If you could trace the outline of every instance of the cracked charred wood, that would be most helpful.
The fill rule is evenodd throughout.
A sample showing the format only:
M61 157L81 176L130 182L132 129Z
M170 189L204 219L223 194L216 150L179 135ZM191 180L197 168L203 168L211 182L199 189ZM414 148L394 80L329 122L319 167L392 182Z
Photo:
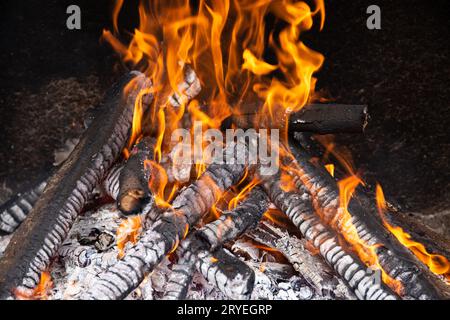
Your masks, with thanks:
M253 288L255 277L253 270L245 263L221 247L211 252L207 248L207 244L194 237L191 237L181 244L177 252L181 257L179 261L173 268L164 295L164 299L176 300L185 299L190 282L192 281L193 272L196 268L209 283L217 287L226 296L231 299L249 299Z
M198 252L218 249L224 243L237 238L248 230L253 228L257 225L268 206L268 197L262 189L258 186L251 190L247 198L238 205L234 210L223 213L220 218L206 225L191 235L189 239L183 242L177 252L180 256L178 263L174 266L168 286L165 295L165 299L184 299L187 292L187 287L190 283L192 279L192 272L187 274L188 271L193 271L196 263ZM231 283L229 287L225 282L220 284L219 288L230 288L222 292L231 298L243 298L241 288ZM231 288L236 288L241 291L234 292ZM201 265L206 265L208 261L203 261ZM208 281L207 273L203 275Z
M16 195L10 199L0 207L0 234L9 234L15 231L18 227L25 219L34 206L37 201L42 194L47 184L47 179L39 183L30 189Z
M261 104L250 103L244 109L249 110L248 114L245 110L242 113L232 116L232 120L239 128L253 128L257 123L257 127L278 128L283 128L286 123L286 118L289 117L288 125L290 132L310 132L320 134L343 133L362 133L368 122L368 113L366 105L321 104L308 104L299 111L288 114L283 114L273 119L261 119L255 110L261 110Z
M0 299L13 298L13 291L17 290L25 292L32 291L39 281L41 273L48 267L50 260L55 254L67 235L75 219L89 198L94 188L104 177L110 167L120 154L127 141L132 121L135 99L140 90L150 85L150 80L140 73L132 72L117 82L106 95L104 102L98 108L98 115L82 136L79 143L69 157L50 179L46 188L27 218L16 231L0 262Z
M114 200L117 200L118 198L120 187L119 177L124 165L121 163L112 167L112 169L110 170L105 178L102 183L101 186L104 192Z
M244 262L239 259L231 253L224 249L219 248L214 251L202 250L198 253L198 258L196 261L196 267L207 280L207 281L215 286L230 299L249 299L253 289L255 279L255 275L252 269Z
M327 228L315 214L312 205L312 199L307 189L303 186L296 192L286 192L280 186L279 176L270 178L264 178L265 174L261 174L263 185L271 200L280 210L286 214L297 227L308 242L315 247L324 259L347 284L359 299L375 299L379 300L390 299L397 299L396 295L378 279L375 276L375 274L352 255L348 253L341 246L338 237L331 230Z
M245 142L240 141L231 143L225 148L223 157L229 160L223 163L217 161L210 164L200 178L194 182L188 187L182 190L172 203L172 207L166 210L152 228L144 232L138 242L126 252L124 258L102 275L89 291L82 297L85 299L123 299L134 289L138 286L143 279L145 274L151 271L161 260L165 255L176 248L179 242L185 235L188 229L197 222L203 215L207 214L222 193L241 179L246 169L250 167L248 162L249 156L249 147Z
M281 252L301 275L314 289L319 295L340 299L355 299L355 297L341 279L335 276L335 273L325 261L306 249L307 244L305 240L290 235L277 227L266 222L262 222L256 229L245 235L253 240ZM264 266L264 271L266 274L266 269Z
M189 287L192 281L193 275L195 271L196 267L195 262L197 258L190 250L181 256L179 260L172 268L165 290L164 294L163 299L168 300L182 300L186 299Z
M247 198L243 201L233 210L224 212L220 217L220 218L204 226L196 232L196 236L200 238L209 245L209 249L213 250L219 247L224 243L237 238L246 232L256 227L262 216L267 210L269 203L268 197L262 188L257 186L251 190Z
M414 299L438 299L442 298L431 278L430 272L418 262L418 260L389 233L378 219L378 215L372 214L356 199L352 198L348 206L348 211L351 216L351 222L355 228L358 235L367 245L372 246L376 245L375 253L383 270L392 278L402 283L402 297ZM312 200L320 218L339 233L346 232L343 219L336 219L341 213L338 187L336 181L326 172L324 168L318 167L309 162L310 156L297 143L290 141L290 149L296 160L299 168L296 172L294 179L298 189L305 188L312 194Z
M144 137L132 150L129 158L121 170L119 178L119 191L117 199L117 205L121 212L126 215L138 214L151 200L151 193L148 186L148 182L150 177L150 171L145 162L153 159L155 139L150 137Z

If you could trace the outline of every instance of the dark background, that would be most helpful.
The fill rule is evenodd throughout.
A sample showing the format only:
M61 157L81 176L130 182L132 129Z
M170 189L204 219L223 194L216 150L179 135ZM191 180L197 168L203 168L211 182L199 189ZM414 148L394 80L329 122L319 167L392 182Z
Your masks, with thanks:
M450 144L448 130L450 118L448 79L450 74L449 53L449 16L445 0L372 1L356 0L326 0L327 19L322 33L314 32L307 36L307 45L324 54L326 58L324 66L318 75L318 88L324 90L336 101L342 103L369 104L371 120L364 135L346 135L338 137L338 142L351 148L357 166L369 182L381 181L388 198L393 199L409 211L449 216L450 206ZM50 167L53 160L53 151L63 145L65 140L79 133L84 112L95 104L117 75L117 58L109 47L99 40L103 28L111 26L111 0L54 0L40 1L8 0L0 2L0 118L0 184L14 191L35 178ZM80 5L82 14L82 30L66 30L66 7L71 4ZM367 30L366 25L366 8L372 4L380 5L382 13L382 30ZM130 25L133 15L121 16L120 25Z

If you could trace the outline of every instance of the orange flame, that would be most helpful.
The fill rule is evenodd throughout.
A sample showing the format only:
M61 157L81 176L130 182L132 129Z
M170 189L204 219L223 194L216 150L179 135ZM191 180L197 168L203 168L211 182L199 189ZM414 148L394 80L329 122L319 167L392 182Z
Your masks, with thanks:
M334 172L335 168L334 164L326 164L325 167L325 169L329 172L332 177L334 177Z
M161 165L154 161L150 160L145 160L144 165L145 169L150 171L150 178L148 184L149 188L152 193L154 197L155 203L158 207L167 208L171 207L170 202L173 198L179 186L178 184L174 184L169 190L168 185L168 178L166 170Z
M357 253L359 257L367 266L375 268L381 271L382 275L382 280L393 290L399 294L401 294L403 287L402 283L398 280L391 277L385 272L379 262L376 249L380 247L380 244L374 244L370 245L360 238L356 229L352 222L352 216L348 210L348 206L355 190L359 184L363 184L362 180L356 176L351 176L338 182L339 190L339 197L340 201L339 212L333 220L333 224L337 225L341 233L348 243L350 243L353 250Z
M247 185L243 187L239 193L229 201L228 208L230 210L232 210L236 208L239 202L246 198L253 188L257 186L260 182L257 178L253 178Z
M14 290L15 297L19 300L47 300L49 292L53 286L53 284L50 273L46 271L41 273L39 284L32 290L28 290L18 289Z
M137 242L139 235L141 231L142 221L140 216L132 216L122 221L122 222L117 229L116 232L117 239L116 242L119 253L118 254L119 259L123 258L124 254L125 254L124 250L127 243L130 242L134 244Z
M385 214L386 207L386 203L383 191L381 186L377 183L376 188L376 200L379 213L386 228L397 238L400 243L406 247L422 262L434 273L438 275L443 275L449 285L450 283L450 263L444 256L436 254L432 254L428 252L424 245L413 240L411 236L400 227L391 225L388 221Z
M174 113L162 97L168 92L181 93L178 84L184 80L183 65L189 64L198 76L205 94L207 108L200 110L198 102L194 101L186 109L194 118L199 119L209 128L219 128L222 121L234 112L238 112L239 104L233 111L229 103L245 97L252 90L265 102L260 114L272 116L279 112L286 113L299 110L313 97L316 80L313 76L320 68L324 59L322 55L308 48L299 40L299 36L313 27L313 17L318 16L322 30L325 17L324 0L315 0L315 10L311 9L305 2L293 0L234 0L212 1L200 0L194 5L188 0L155 1L141 0L138 8L139 16L139 25L134 31L128 45L121 42L119 35L118 17L124 4L124 0L116 0L112 11L113 31L103 30L103 39L110 44L126 63L141 70L152 80L155 96L150 118L153 124L157 124L157 143L155 149L155 161L160 162L163 151L167 143L164 137L170 137L171 132L178 127L185 111L184 105ZM142 133L142 105L138 99L135 108L135 117L128 149L123 151L125 156ZM286 23L285 27L279 32L266 33L266 18L270 14ZM270 48L276 55L276 64L263 61L265 50ZM197 170L200 174L204 169L204 165L198 165ZM276 70L278 74L276 79L272 71Z

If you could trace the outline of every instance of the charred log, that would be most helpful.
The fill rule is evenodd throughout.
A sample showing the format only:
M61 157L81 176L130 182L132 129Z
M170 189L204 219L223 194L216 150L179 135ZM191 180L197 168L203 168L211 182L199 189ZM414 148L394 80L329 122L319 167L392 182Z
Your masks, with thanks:
M287 117L289 117L288 127L290 132L311 132L319 134L342 133L362 133L368 122L368 113L366 105L321 104L310 104L303 107L300 111L288 114L283 114L275 119L261 119L259 114L253 110L261 110L262 106L257 104L250 104L245 108L251 110L248 114L245 112L232 116L232 120L238 127L245 128L257 127L268 128L277 128L281 129L285 127Z
M43 194L24 222L18 229L14 235L0 262L0 298L8 298L12 296L14 289L31 291L39 281L41 272L48 267L50 260L66 237L74 220L89 198L94 188L103 178L110 167L121 152L127 140L132 121L134 102L139 89L150 84L143 74L131 73L119 82L106 94L106 98L98 110L98 116L84 133L77 146L61 167L51 178ZM135 84L125 99L123 92L130 80Z
M123 259L101 276L91 289L83 298L88 299L120 299L126 297L129 292L138 286L143 279L145 274L153 269L167 253L176 248L180 240L186 235L188 228L196 223L203 215L207 213L223 192L239 181L248 165L246 161L237 161L236 157L241 156L248 160L248 146L239 142L228 145L224 151L224 156L228 159L235 159L236 161L222 164L212 162L199 179L180 192L173 202L171 208L164 212L151 229L143 233L137 244L128 251ZM239 149L246 152L242 153L237 152Z
M142 210L144 206L150 202L151 196L148 184L150 174L150 170L147 166L145 162L153 159L154 148L153 148L155 141L152 137L144 137L133 149L129 158L120 173L119 180L119 191L117 201L118 207L124 215L136 214Z

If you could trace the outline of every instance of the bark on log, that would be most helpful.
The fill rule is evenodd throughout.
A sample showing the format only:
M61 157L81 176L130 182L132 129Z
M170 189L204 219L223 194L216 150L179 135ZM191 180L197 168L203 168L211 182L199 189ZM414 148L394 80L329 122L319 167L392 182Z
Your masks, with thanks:
M153 160L155 139L148 137L144 137L133 149L129 158L121 170L119 178L119 192L117 200L117 204L122 213L126 215L138 214L151 200L151 193L148 186L148 182L150 177L150 169L146 166L145 162L149 160Z
M131 125L134 107L134 101L139 89L150 85L149 80L143 75L134 72L125 77L108 92L103 103L98 109L98 116L84 133L77 146L58 171L52 176L43 194L30 213L28 217L15 233L3 257L0 261L0 300L12 297L14 290L31 291L39 281L41 272L48 267L50 260L66 237L74 220L92 193L93 189L103 178L110 167L121 152L126 143ZM130 88L125 99L123 90L130 81L134 81L134 85Z
M301 186L297 192L285 192L280 186L279 177L266 178L262 172L261 177L265 189L273 203L283 212L287 215L300 231L307 241L317 248L320 254L325 260L349 286L358 298L363 299L396 299L396 297L383 283L379 283L374 277L371 271L366 268L361 262L352 255L348 253L340 246L338 237L330 230L326 227L314 213L311 196L305 187Z
M348 210L351 215L351 222L355 227L360 238L369 245L377 245L376 254L381 266L390 277L401 282L403 287L401 294L402 297L414 299L442 299L441 293L437 290L436 285L431 278L433 277L425 267L419 264L416 258L391 235L376 218L377 216L368 212L359 202L352 199L348 206ZM315 208L321 219L339 233L346 232L341 220L332 219L340 214L339 201L339 192L336 181L322 168L314 166L309 160L310 156L296 142L290 141L290 149L296 160L299 167L294 178L297 188L305 188L311 193Z
M320 104L308 104L299 111L288 114L284 114L276 119L263 119L254 110L261 110L261 104L250 103L246 108L249 112L244 112L240 114L232 116L232 120L239 128L277 128L281 129L285 127L287 117L289 116L289 132L311 132L319 134L344 133L362 133L367 125L368 119L367 105Z
M143 233L138 243L127 252L123 259L101 276L88 293L83 296L84 299L122 299L142 281L145 274L153 269L167 253L174 249L190 227L196 223L203 215L207 213L223 192L240 180L249 164L245 161L237 161L236 157L241 156L248 160L248 145L238 141L227 146L224 151L224 159L235 159L235 162L215 163L210 164L202 176L179 194L172 203L172 207L163 213L160 220L155 223L151 229ZM236 151L243 150L243 154Z

